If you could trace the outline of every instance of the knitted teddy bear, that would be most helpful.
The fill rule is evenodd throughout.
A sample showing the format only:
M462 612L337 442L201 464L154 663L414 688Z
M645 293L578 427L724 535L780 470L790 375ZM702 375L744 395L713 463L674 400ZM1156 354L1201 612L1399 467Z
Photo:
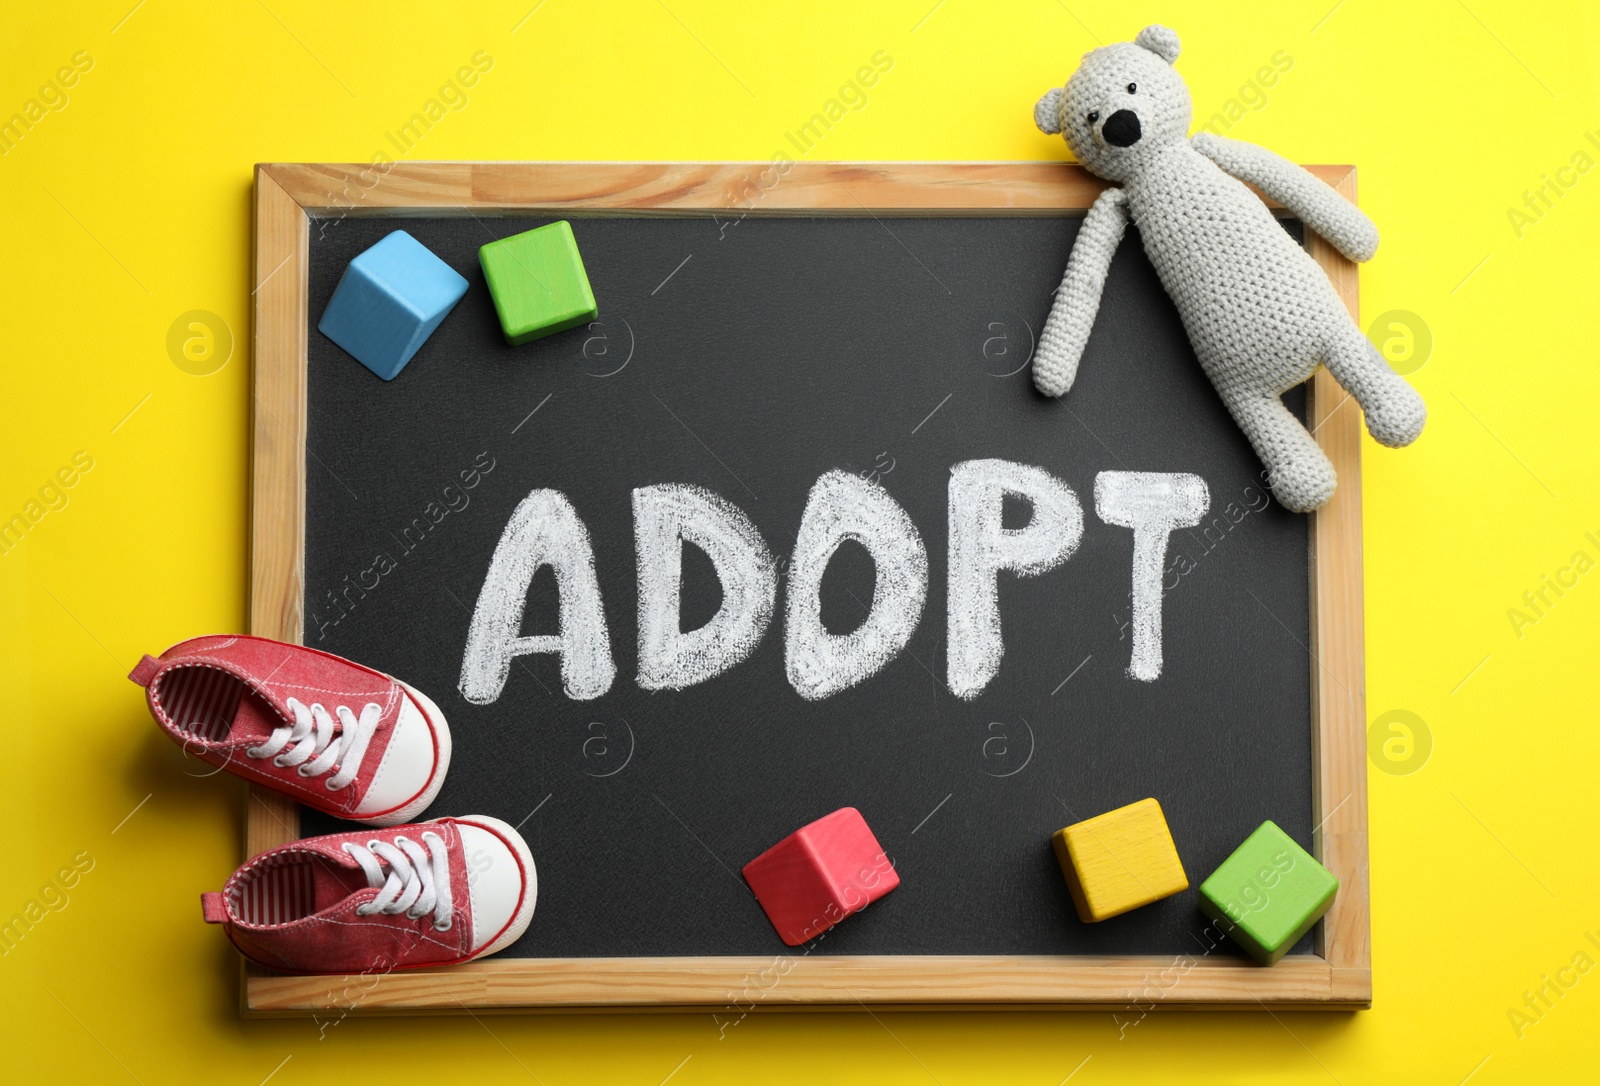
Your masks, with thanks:
M1177 34L1163 26L1149 26L1131 43L1117 43L1088 52L1064 88L1051 89L1035 106L1035 123L1048 134L1061 133L1078 161L1099 177L1121 184L1100 194L1086 216L1038 345L1032 371L1037 389L1055 397L1070 389L1093 322L1112 257L1130 219L1138 226L1145 251L1178 310L1200 364L1264 464L1273 494L1289 509L1307 513L1328 501L1337 486L1334 469L1310 433L1281 402L1281 393L1309 378L1321 363L1361 406L1372 438L1391 448L1408 445L1419 436L1427 413L1420 396L1390 368L1353 321L1320 267L1290 236L1244 182L1278 201L1351 260L1370 260L1379 242L1376 227L1362 212L1308 172L1262 148L1203 132L1188 138L1192 107L1186 84L1172 66L1180 52Z

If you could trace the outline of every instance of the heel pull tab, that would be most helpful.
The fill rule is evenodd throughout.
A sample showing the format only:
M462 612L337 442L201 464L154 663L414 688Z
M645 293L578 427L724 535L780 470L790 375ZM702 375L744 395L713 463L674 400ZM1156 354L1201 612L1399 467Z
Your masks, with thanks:
M222 892L205 892L200 895L204 921L209 924L215 924L224 923L227 919L227 913Z
M128 678L141 687L147 687L160 666L161 661L148 655L144 655L140 661L129 674Z

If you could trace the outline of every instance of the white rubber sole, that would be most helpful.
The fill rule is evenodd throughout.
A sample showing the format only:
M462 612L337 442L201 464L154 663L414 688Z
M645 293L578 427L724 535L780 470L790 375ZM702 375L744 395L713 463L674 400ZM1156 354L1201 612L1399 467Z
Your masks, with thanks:
M448 724L443 714L432 700L406 683L396 680L421 709L435 729L438 742L438 763L430 787L404 806L381 816L352 819L360 823L382 828L403 824L412 821L433 803L442 787L450 765L453 743Z
M526 843L517 830L505 822L490 816L471 815L453 817L454 821L476 824L497 834L508 842L516 854L527 876L522 903L503 933L465 960L472 961L498 953L519 939L529 927L535 908L537 896L537 875L535 863Z

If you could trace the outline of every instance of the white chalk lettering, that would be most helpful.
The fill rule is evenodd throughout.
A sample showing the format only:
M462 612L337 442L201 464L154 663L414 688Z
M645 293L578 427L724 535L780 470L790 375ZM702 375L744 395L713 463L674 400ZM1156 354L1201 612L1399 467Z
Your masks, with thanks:
M833 469L819 476L809 492L785 575L756 525L740 507L709 489L681 482L642 486L631 491L637 583L637 685L647 691L680 691L723 674L754 656L778 614L778 582L785 580L783 653L786 678L800 697L812 702L846 691L881 671L904 651L917 630L929 593L927 546L909 515L877 479ZM612 688L616 673L590 533L567 497L555 489L535 489L517 506L498 541L470 621L458 686L472 705L491 705L501 697L519 655L556 653L566 698L578 701L600 698ZM1003 459L973 459L952 466L947 487L946 684L952 695L977 699L998 677L1006 649L1000 605L1001 574L1034 579L1075 556L1086 532L1084 504L1068 483L1040 467ZM1094 506L1102 523L1132 530L1129 677L1152 683L1163 674L1164 571L1171 533L1199 525L1209 512L1211 495L1204 479L1189 473L1104 471L1095 475ZM833 634L822 620L822 583L831 562L847 540L865 548L876 572L864 619L850 632ZM683 561L686 545L700 549L711 561L723 596L714 616L694 630L683 630ZM558 632L522 635L530 585L542 567L550 567L557 585ZM1011 529L1004 525L1007 500L1027 506L1027 523ZM1050 639L1057 630L1024 630L1028 637Z
M1209 508L1209 491L1203 479L1189 473L1149 473L1108 471L1097 474L1095 486L1096 512L1104 522L1134 530L1131 591L1133 637L1129 676L1148 683L1160 677L1163 665L1162 622L1162 569L1171 530L1196 526Z
M877 672L901 651L914 633L926 601L928 572L926 549L911 519L882 486L836 469L821 476L809 494L795 546L789 580L785 629L786 672L793 688L806 700L819 700L853 686ZM824 572L835 551L846 539L861 543L876 563L875 587L867 617L855 631L839 635L829 633L822 622L820 588Z
M647 690L679 690L718 675L746 658L761 640L773 618L777 582L775 561L754 525L740 509L709 490L684 484L663 484L633 490L638 596L638 685ZM685 541L698 547L710 557L722 586L723 600L715 617L694 631L681 631L682 548Z
M1079 499L1068 485L1040 468L998 458L961 462L952 468L948 491L948 553L947 680L951 692L964 699L974 699L997 674L1004 651L998 600L997 572L1005 569L1026 577L1037 576L1062 563L1073 554L1083 534L1083 515ZM1003 500L1007 494L1027 500L1033 509L1028 525L1018 529L1003 528Z
M471 621L459 685L462 696L472 704L487 705L498 699L507 681L513 659L524 654L559 653L565 694L575 700L590 700L608 692L615 675L589 533L568 499L558 491L540 488L530 493L515 509L496 548ZM556 576L559 598L559 634L520 637L528 589L536 570L548 564Z

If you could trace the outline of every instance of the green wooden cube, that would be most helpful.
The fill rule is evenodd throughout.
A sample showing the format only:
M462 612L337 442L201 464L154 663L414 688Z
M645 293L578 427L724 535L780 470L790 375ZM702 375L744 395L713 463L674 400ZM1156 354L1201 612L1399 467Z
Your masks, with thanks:
M1274 965L1329 910L1338 888L1338 880L1271 820L1265 822L1199 887L1199 908L1261 964Z
M479 249L480 261L507 343L519 345L587 323L595 319L597 307L569 222L560 221L487 244Z

